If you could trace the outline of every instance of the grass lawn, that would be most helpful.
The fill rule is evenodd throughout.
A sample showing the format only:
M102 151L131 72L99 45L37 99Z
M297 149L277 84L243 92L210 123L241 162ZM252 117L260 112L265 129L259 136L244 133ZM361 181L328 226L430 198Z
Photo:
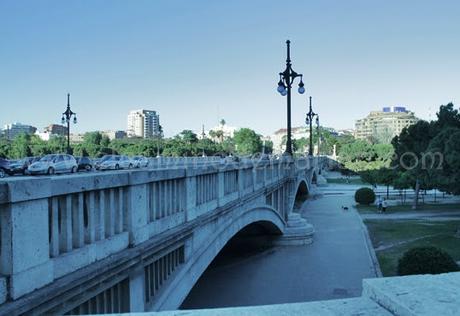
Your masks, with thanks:
M432 212L441 211L460 211L460 203L432 204L424 203L426 204L419 204L417 211L434 211ZM411 205L398 205L392 206L390 205L387 209L386 213L395 213L410 212L414 212ZM377 207L374 205L356 205L356 209L357 209L359 213L366 214L377 213Z
M328 183L341 184L348 184L361 185L365 185L362 180L358 177L350 178L348 183L345 177L343 178L328 178L326 179Z
M450 221L398 220L366 220L365 223L367 225L374 248L382 248L376 250L376 254L379 261L382 272L384 276L392 276L397 275L397 267L398 261L406 251L414 247L427 246L432 246L440 248L448 252L456 261L460 261L460 238L454 236L460 225L460 220Z

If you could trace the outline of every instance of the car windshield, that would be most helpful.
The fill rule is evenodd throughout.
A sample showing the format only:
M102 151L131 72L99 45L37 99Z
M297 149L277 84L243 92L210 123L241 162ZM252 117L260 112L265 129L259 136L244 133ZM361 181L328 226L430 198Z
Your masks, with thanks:
M45 162L54 160L56 157L56 155L47 155L45 156L39 160Z
M101 161L112 160L113 158L113 156L111 155L105 155L107 156L103 156L100 160Z

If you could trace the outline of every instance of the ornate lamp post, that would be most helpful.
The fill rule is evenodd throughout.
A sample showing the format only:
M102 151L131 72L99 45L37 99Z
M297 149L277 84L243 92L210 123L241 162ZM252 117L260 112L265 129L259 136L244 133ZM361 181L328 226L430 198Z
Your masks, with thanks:
M312 109L312 98L310 95L309 100L309 112L307 112L306 117L306 124L309 125L309 148L308 155L311 156L313 155L313 147L312 140L313 142L312 135L312 126L313 120L316 116L316 122L318 126L318 132L319 130L319 118L318 114L314 113Z
M62 124L68 123L67 124L67 153L71 155L70 140L70 122L73 116L73 123L76 124L77 122L76 112L71 111L70 106L70 95L68 92L67 97L67 107L66 111L62 114Z
M202 157L206 157L205 148L205 141L204 143L206 136L204 129L204 123L202 126L202 136L201 134L202 138L203 145L202 150Z
M320 138L322 138L320 128L319 115L317 115L316 120L317 129L318 141L318 149L317 154L319 157L320 153L320 147L322 139Z
M292 155L292 146L291 123L291 89L295 78L300 77L300 81L298 85L298 92L302 95L305 91L304 84L302 80L303 75L295 72L292 68L290 56L290 42L288 39L286 42L287 46L287 50L286 69L282 72L279 73L280 79L278 83L277 91L283 96L287 96L287 138L285 154Z

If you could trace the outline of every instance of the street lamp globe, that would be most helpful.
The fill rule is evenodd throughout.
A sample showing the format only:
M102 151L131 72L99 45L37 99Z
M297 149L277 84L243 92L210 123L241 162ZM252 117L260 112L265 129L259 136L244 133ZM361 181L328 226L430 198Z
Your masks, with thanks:
M285 89L285 87L284 83L280 80L278 83L277 91L281 94Z

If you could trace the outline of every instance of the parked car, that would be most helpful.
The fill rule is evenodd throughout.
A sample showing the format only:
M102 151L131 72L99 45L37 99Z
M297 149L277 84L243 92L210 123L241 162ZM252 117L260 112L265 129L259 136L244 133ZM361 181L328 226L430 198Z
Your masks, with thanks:
M93 161L88 157L84 156L82 157L75 157L78 165L78 170L84 170L89 171L93 169Z
M101 169L100 168L101 163L105 161L106 160L111 159L113 155L105 155L100 158L96 158L93 160L94 166L95 169L97 170Z
M42 158L40 157L28 157L20 159L10 162L10 166L12 174L22 174L24 175L28 173L28 167L33 163L38 161Z
M0 178L4 178L7 175L11 175L10 163L11 162L6 159L0 158Z
M65 154L51 154L45 156L38 161L31 164L28 168L28 172L31 174L50 174L70 172L73 173L77 172L78 168L77 162L73 156Z
M146 157L142 156L135 156L131 158L133 162L134 167L139 168L143 167L147 167L149 163L149 161Z
M104 160L105 161L100 162L99 169L100 170L116 170L129 168L129 169L134 167L133 163L130 158L126 156L118 155L113 155L109 158Z

